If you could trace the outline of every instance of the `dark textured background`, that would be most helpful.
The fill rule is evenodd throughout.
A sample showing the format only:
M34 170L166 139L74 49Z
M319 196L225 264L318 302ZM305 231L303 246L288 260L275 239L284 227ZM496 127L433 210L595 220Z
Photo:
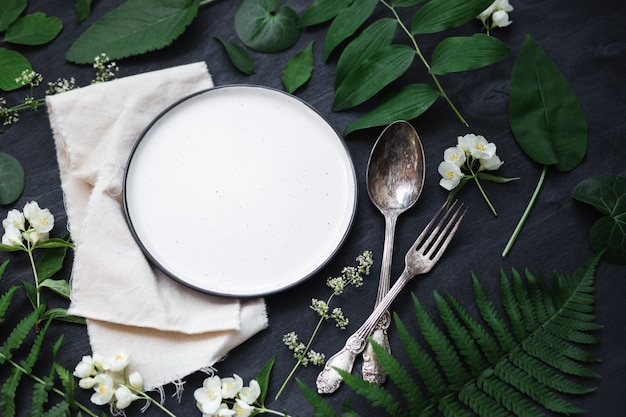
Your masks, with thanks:
M624 139L626 133L624 76L626 72L626 7L621 0L591 1L549 1L511 0L515 9L511 14L513 25L493 33L513 49L510 58L488 68L442 77L444 87L471 125L464 128L441 100L413 123L423 142L428 163L425 190L416 206L399 218L392 275L396 277L402 269L403 254L447 194L440 186L436 169L444 149L455 144L457 136L472 132L498 144L498 153L505 162L499 173L505 176L519 176L522 180L506 185L484 184L500 216L493 218L475 186L468 186L459 196L470 208L463 226L442 262L428 275L415 280L392 306L413 331L417 331L410 293L415 293L428 310L435 313L432 292L448 290L466 305L472 307L470 272L474 272L497 301L500 269L528 268L536 274L570 273L594 254L589 244L589 230L600 214L570 197L574 186L588 177L608 173L626 175ZM589 126L589 147L583 163L569 174L549 170L543 190L511 254L504 260L500 255L539 178L541 167L528 159L517 146L509 129L507 113L508 82L515 57L527 32L550 55L564 73L579 98ZM294 362L281 340L284 333L294 330L305 339L318 319L308 308L311 297L327 298L326 277L338 275L343 266L354 264L354 258L364 250L372 250L379 263L381 257L384 225L383 218L370 202L364 189L366 161L380 129L370 129L347 137L347 144L355 165L359 188L359 201L354 226L337 256L318 274L299 286L267 298L271 326L237 349L215 367L223 377L238 372L246 381L255 376L269 356L277 355L268 398L272 398ZM296 94L319 110L340 132L365 108L339 113L330 112L336 54L325 64L320 60L325 27L306 29L298 44L285 52L271 55L252 54L258 72L247 77L234 70L214 36L234 41L233 16L238 2L222 0L203 8L188 30L167 49L119 61L119 77L197 61L206 61L216 84L249 83L281 88L281 72L287 60L314 39L316 62L312 80ZM626 319L623 306L626 295L626 268L601 261L595 278L597 321L605 327L596 333L601 342L587 349L603 361L591 367L601 378L582 382L598 388L594 393L573 400L589 416L622 416L626 405L624 386L626 382ZM27 171L27 189L14 206L0 208L0 218L10 209L33 199L53 212L57 221L52 236L63 236L66 222L54 146L45 110L24 113L18 124L8 127L0 137L0 150L17 156ZM89 21L77 25L72 1L30 1L29 11L43 11L61 18L65 27L58 38L44 47L19 47L48 82L73 75L80 86L90 82L93 72L90 67L73 65L63 59L70 43L96 19L119 4L122 0L96 1ZM354 330L369 312L376 294L378 263L363 288L349 291L338 301L352 320L349 330ZM83 355L91 353L84 327L54 324L48 340L63 332L66 338L57 360L71 370ZM269 407L305 417L313 412L294 382L277 401L268 401ZM198 372L188 378L182 404L168 398L167 406L181 417L199 415L192 394L205 376ZM0 260L12 259L0 286L3 293L9 285L33 279L25 258L1 254ZM330 354L341 347L348 332L340 333L329 324L321 330L314 348ZM365 403L345 387L330 398L336 407L349 398L356 409L367 410ZM319 368L301 368L297 376L312 388ZM401 81L430 81L422 68L417 64ZM26 313L31 307L20 291L10 311ZM427 56L439 39L437 34L419 40ZM391 344L399 358L406 360L396 332L391 328ZM28 390L20 394L19 416L28 416ZM478 21L453 32L469 34L481 30ZM0 327L1 339L16 322L13 316ZM4 94L9 103L15 103L25 94L21 91ZM300 13L310 2L284 1ZM384 17L389 13L381 6L375 16ZM129 408L128 415L140 415L137 406ZM145 415L162 415L154 406ZM7 369L0 369L0 381L5 381ZM88 404L88 392L80 392L80 398ZM380 415L378 411L363 411L363 415ZM68 278L69 266L61 272ZM173 394L172 385L165 390Z

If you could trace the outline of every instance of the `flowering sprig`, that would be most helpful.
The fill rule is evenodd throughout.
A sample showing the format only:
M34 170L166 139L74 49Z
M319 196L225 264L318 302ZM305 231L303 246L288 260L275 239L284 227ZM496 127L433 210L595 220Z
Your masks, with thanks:
M3 97L0 97L0 119L5 126L15 123L19 120L19 112L25 110L36 110L45 105L45 97L35 98L34 93L35 87L39 86L43 80L42 75L32 70L24 70L19 77L15 79L16 83L22 86L27 86L31 89L21 103L10 107L6 107L7 103ZM106 54L100 54L94 58L94 62L93 67L96 72L94 79L90 82L93 84L107 81L114 78L119 69L116 62L110 60ZM59 78L57 81L48 83L48 88L45 92L45 96L57 94L75 89L76 87L76 81L73 77L69 79Z
M41 288L47 285L45 279L39 276L33 253L38 248L51 248L74 247L71 243L63 239L50 239L49 232L54 228L54 217L47 208L41 208L37 202L32 201L25 204L22 212L16 209L10 210L2 223L4 230L0 246L0 250L7 252L25 251L29 258L34 277L35 285L34 306L36 310L42 305L41 294ZM59 281L55 281L54 290L69 298L69 284L65 282L65 290L61 289Z
M337 307L330 309L331 302L334 297L342 294L349 285L356 287L360 287L363 283L363 275L369 275L371 266L373 264L372 253L369 251L365 251L356 258L359 266L350 266L344 267L339 277L330 277L327 281L327 286L332 289L332 292L326 301L314 298L312 299L310 308L318 314L319 319L315 328L307 343L300 342L295 332L290 332L284 335L283 340L285 344L293 353L296 363L280 388L275 398L279 397L287 384L301 365L306 367L309 363L318 366L323 365L325 360L325 355L310 348L323 322L332 319L337 327L344 330L350 321L345 317L341 308Z
M512 22L509 17L508 13L514 10L513 6L509 4L509 0L495 0L491 5L477 16L477 17L482 23L488 35L491 29L496 28L501 28L509 26Z
M459 136L457 146L445 149L444 154L444 160L438 165L438 171L442 177L439 184L449 192L448 200L451 201L464 185L470 180L474 180L493 214L497 217L497 212L487 196L480 182L480 179L493 182L504 183L520 178L506 178L490 174L484 171L494 171L500 168L503 163L496 153L496 145L488 142L482 135L468 134L463 136Z

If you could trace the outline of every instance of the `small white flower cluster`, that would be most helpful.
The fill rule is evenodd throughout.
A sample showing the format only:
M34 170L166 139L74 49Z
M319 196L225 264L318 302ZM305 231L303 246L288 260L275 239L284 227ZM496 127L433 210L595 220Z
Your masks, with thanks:
M512 5L510 5L509 0L495 0L490 6L477 16L478 19L482 21L483 25L488 31L494 27L502 28L510 25L512 22L509 17L508 13L514 10Z
M12 108L6 108L7 101L2 97L0 97L0 117L4 126L9 125L15 123L19 120L19 115L18 111Z
M96 77L92 80L92 84L100 83L105 82L115 77L119 69L116 62L110 60L107 54L103 53L95 57L94 60L93 67L96 71Z
M323 365L325 361L325 354L317 352L312 349L307 350L305 344L299 341L297 334L293 332L288 333L283 336L283 342L288 348L294 352L293 357L306 367L310 363L317 366Z
M19 77L15 79L15 82L23 86L28 85L32 87L38 86L42 82L43 78L42 75L32 70L24 70Z
M58 94L72 90L76 88L76 81L74 77L71 77L69 80L64 78L57 79L57 81L48 83L48 88L45 93L48 95L53 95Z
M202 413L202 417L226 417L230 416L245 417L249 417L256 408L254 405L261 393L261 387L255 379L251 380L249 386L244 387L242 378L235 374L233 377L224 378L214 375L205 379L202 387L194 390L194 397L197 402L197 407Z
M54 226L54 218L48 209L41 209L36 201L32 201L25 204L23 212L15 209L9 211L6 218L2 221L2 225L5 231L2 237L2 244L9 246L31 247L49 239L49 233Z
M90 399L94 404L99 405L111 404L117 410L122 410L129 406L132 402L140 398L137 394L142 392L143 388L143 380L140 374L135 371L126 376L126 368L129 362L129 356L127 352L122 351L113 356L106 357L96 354L92 356L83 356L82 360L78 363L73 373L79 379L79 386L84 389L93 389L94 391Z
M491 171L499 169L503 163L496 153L496 145L487 141L482 135L469 134L458 137L458 142L457 146L448 148L444 152L444 160L439 164L438 171L442 177L439 184L444 188L449 191L457 187L463 178L471 178L475 176L477 172L486 170ZM477 161L479 166L477 171L474 170L474 166Z

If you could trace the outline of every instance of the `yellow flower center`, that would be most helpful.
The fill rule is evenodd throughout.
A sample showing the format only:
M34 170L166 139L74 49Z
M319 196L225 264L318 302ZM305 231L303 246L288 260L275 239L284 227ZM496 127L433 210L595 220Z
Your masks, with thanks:
M454 171L453 171L450 170L445 173L446 178L449 180L453 179L455 175Z
M475 143L475 149L479 151L481 151L481 152L486 150L486 146L485 145L481 143L477 143L476 145Z

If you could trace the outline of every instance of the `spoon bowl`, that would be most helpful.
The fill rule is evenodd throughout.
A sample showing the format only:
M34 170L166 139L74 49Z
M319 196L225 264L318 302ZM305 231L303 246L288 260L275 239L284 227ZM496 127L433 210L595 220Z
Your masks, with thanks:
M389 290L395 227L398 216L410 208L417 202L423 188L425 173L425 161L423 149L419 136L411 124L405 121L396 121L385 128L374 145L369 158L366 176L366 184L369 197L385 218L385 234L379 284L376 305L383 299ZM386 374L375 358L371 344L368 343L363 355L362 377L367 381L381 384L386 380ZM386 330L391 322L388 310L383 315L371 336L380 345L390 350Z

